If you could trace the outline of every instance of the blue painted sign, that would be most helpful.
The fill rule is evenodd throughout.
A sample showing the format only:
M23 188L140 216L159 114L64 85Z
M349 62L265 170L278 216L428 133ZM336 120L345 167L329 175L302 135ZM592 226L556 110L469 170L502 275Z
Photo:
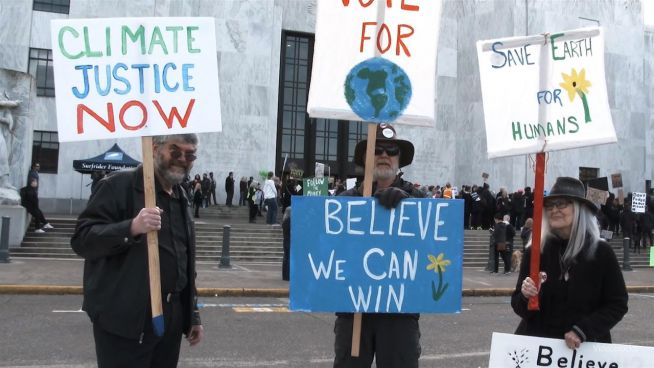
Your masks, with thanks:
M389 210L381 206L371 197L306 197L294 196L292 200L293 218L291 233L291 256L290 309L296 311L327 312L406 313L458 313L461 307L463 246L463 200L421 199L413 198L403 200L395 209Z

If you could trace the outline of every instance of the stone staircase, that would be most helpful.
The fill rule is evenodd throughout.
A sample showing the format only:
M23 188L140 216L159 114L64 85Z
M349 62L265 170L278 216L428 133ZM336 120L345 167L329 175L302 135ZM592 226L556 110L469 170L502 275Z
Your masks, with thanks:
M196 220L197 262L219 264L222 247L223 230L225 225L230 225L230 257L232 263L243 264L280 264L283 256L281 227L271 227L265 224L265 217L257 217L257 224L248 223L248 207L228 207L219 205L200 210L200 218ZM63 216L47 216L55 228L43 233L35 233L31 227L23 240L21 247L10 249L10 257L15 258L81 259L71 250L70 241L75 225L75 218ZM466 230L464 237L464 267L477 268L484 268L487 263L489 232L480 230ZM649 267L649 248L638 253L630 252L630 263L633 268ZM622 238L610 241L620 263L623 259ZM517 236L516 241L521 242ZM281 219L280 213L277 219Z

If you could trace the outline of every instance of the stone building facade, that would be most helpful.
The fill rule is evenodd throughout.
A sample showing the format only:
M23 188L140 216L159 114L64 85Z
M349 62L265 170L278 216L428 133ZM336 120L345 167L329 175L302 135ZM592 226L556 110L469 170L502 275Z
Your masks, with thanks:
M606 75L610 106L619 141L615 144L550 153L545 186L550 187L557 175L578 176L581 167L601 177L621 172L626 191L644 191L646 181L654 176L654 154L652 144L654 127L654 28L644 26L640 0L551 0L444 0L438 53L436 123L432 128L397 126L398 134L414 142L416 149L414 163L406 169L406 178L422 184L442 184L449 181L456 185L481 183L481 172L490 173L489 184L494 188L504 186L512 190L534 184L528 156L487 160L479 73L475 45L477 40L559 31L601 24L606 30ZM49 23L51 19L76 18L154 16L208 16L215 17L223 128L221 133L203 134L194 173L213 171L217 179L219 197L224 199L223 180L233 170L236 178L254 176L263 170L281 171L289 142L308 144L304 139L313 141L307 148L319 150L320 144L338 140L342 151L338 159L346 159L362 129L342 133L314 127L323 125L313 123L297 109L299 122L307 121L309 129L287 141L284 136L285 80L289 61L285 57L290 46L306 47L311 54L317 0L71 0L66 12L36 10L33 0L0 0L0 66L1 72L0 91L18 83L13 78L29 86L26 110L20 111L32 131L40 140L57 130L55 98L41 95L35 67L30 66L38 57L36 50L51 50ZM40 196L45 211L77 212L90 193L90 178L73 171L72 160L96 156L117 142L131 157L140 158L140 139L122 139L105 141L58 144L56 172L41 174ZM29 132L21 160L13 164L20 168L12 178L16 187L23 187L27 169L32 159L30 148L33 137ZM322 156L312 153L310 159L296 160L291 156L288 164L298 164L309 177L312 164ZM333 170L340 175L356 172L351 164L343 165ZM310 64L296 66L310 74ZM24 73L33 74L31 82L24 82Z

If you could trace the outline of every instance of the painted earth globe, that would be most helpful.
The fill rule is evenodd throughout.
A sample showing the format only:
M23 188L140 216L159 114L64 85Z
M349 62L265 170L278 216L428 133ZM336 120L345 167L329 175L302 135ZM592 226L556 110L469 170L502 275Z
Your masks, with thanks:
M392 122L400 116L408 105L412 95L412 89L410 79L401 67L386 59L379 57L375 57L364 61L353 67L346 77L345 86L345 96L346 100L354 112L365 121L374 122Z

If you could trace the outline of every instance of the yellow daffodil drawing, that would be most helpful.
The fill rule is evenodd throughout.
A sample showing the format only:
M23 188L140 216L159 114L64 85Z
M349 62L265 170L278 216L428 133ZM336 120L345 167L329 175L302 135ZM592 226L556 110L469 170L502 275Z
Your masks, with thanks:
M445 267L450 265L452 263L448 260L444 259L444 253L441 253L436 257L430 254L428 256L430 263L426 268L428 270L433 270L438 273L439 277L439 284L437 289L434 281L432 281L432 296L434 301L438 301L442 296L447 289L450 284L443 285L443 276L442 276L445 271Z
M561 73L564 82L558 84L567 91L570 101L574 101L575 96L579 95L583 104L585 116L585 122L587 123L591 122L590 114L586 97L588 93L588 89L591 85L590 81L586 80L585 75L585 69L583 69L577 74L576 68L573 68L570 75L563 73Z

